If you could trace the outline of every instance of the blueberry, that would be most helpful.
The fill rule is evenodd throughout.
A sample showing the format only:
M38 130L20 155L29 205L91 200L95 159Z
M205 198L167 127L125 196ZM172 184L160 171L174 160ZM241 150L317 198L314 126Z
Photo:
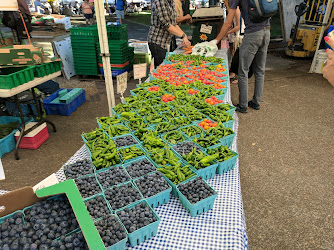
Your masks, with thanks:
M127 171L132 178L136 178L151 172L155 171L156 169L154 165L146 159L138 161L134 162L132 162L126 169Z
M215 192L208 184L203 181L202 177L198 177L184 184L179 185L178 188L181 193L193 204L197 203L197 202L215 194Z
M109 202L113 210L115 210L123 207L129 204L141 199L140 193L133 187L131 183L126 183L128 184L123 184L119 186L115 186L112 188L105 191L105 196L106 198Z
M80 193L83 198L87 198L92 196L101 192L101 190L95 178L95 176L88 176L90 177L85 177L78 179L75 180L75 182L78 188Z
M152 174L148 174L143 176L135 181L136 184L139 189L145 198L147 198L155 195L165 190L170 188L170 186L169 185L160 172L155 172Z
M75 179L81 176L82 176L94 173L94 167L91 161L87 159L84 159L86 160L78 161L72 164L66 165L63 167L64 173L67 179Z
M129 181L130 179L126 172L125 171L122 167L113 167L109 169L102 172L99 172L97 175L97 179L104 189L106 189L115 185L125 182Z
M126 238L126 234L124 229L120 223L115 215L109 215L103 217L102 220L95 222L95 225L105 246L108 247L113 245L123 239Z

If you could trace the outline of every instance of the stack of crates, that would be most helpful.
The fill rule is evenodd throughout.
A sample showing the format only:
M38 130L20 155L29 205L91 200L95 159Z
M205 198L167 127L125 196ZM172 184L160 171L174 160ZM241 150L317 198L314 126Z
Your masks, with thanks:
M129 63L130 71L134 70L133 69L134 59L134 47L128 47L129 59Z
M99 75L98 66L98 60L96 52L96 45L98 42L98 32L96 26L90 26L88 27L76 27L70 29L71 33L71 41L73 54L74 66L77 75Z
M133 50L129 49L128 42L128 28L126 24L118 26L107 26L107 31L109 47L110 55L110 61L112 73L113 77L123 73L127 71L127 72L131 71L131 63L133 60ZM98 56L99 67L102 75L104 74L102 64L102 57ZM97 45L97 53L100 53L99 45Z

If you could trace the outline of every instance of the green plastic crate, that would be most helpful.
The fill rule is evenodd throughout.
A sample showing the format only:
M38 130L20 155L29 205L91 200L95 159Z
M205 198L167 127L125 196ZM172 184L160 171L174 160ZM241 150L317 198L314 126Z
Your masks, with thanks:
M35 66L31 66L27 67L19 67L1 68L0 71L0 89L11 89L15 87L19 86L30 81L34 80L34 70Z
M93 37L91 36L96 37L99 35L98 34L97 26L91 26L87 27L78 27L70 28L71 36L74 36Z
M35 77L43 77L50 74L54 73L58 71L60 71L62 66L61 61L55 61L57 62L45 63L40 65L36 65L34 69L34 73Z

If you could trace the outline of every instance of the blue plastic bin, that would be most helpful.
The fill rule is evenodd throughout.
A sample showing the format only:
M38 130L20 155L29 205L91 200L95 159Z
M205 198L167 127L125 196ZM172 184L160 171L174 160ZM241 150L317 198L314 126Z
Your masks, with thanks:
M45 110L47 115L55 115L70 116L72 112L76 111L78 107L80 107L85 101L85 90L83 89L82 93L75 97L71 102L67 103L50 103L59 96L58 94L59 92L60 91L64 89L59 89L59 90L55 92L48 97L43 100ZM73 89L69 89L67 90L71 90Z
M177 190L179 197L181 203L190 214L192 217L196 217L196 216L201 214L213 208L214 203L217 196L218 195L216 191L211 187L211 188L215 193L215 194L200 201L195 204L191 204L189 200L180 192L178 188L177 189Z
M8 135L0 140L0 158L5 154L10 152L15 148L16 142L14 135L17 130L17 129L13 131ZM18 117L4 116L0 116L0 124L7 124L11 122L18 122L18 124L21 124L21 119ZM33 119L31 118L25 118L27 124L27 122L33 121Z

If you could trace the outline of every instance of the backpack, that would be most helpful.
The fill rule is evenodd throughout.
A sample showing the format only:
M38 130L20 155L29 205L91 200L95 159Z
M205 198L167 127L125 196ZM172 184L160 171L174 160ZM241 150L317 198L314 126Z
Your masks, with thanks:
M267 20L276 14L278 10L278 0L249 0L249 15L252 22L257 23L262 22Z

